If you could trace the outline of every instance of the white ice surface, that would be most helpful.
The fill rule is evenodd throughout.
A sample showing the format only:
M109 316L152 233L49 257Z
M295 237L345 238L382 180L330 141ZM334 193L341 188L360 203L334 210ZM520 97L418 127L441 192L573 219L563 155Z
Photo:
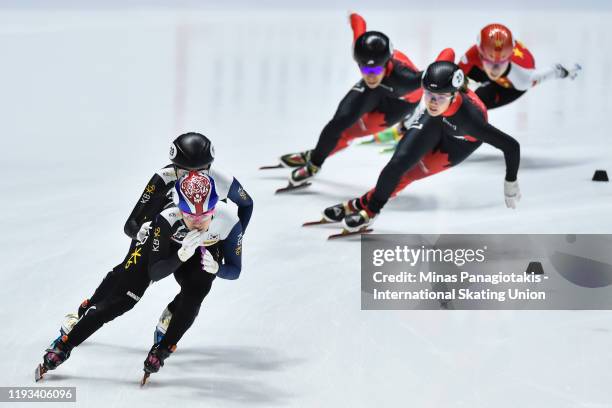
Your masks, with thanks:
M166 163L168 142L185 130L199 130L213 138L217 153L215 165L233 173L253 196L256 209L244 242L243 276L235 282L217 280L196 322L146 391L137 387L157 316L179 288L171 277L152 287L134 310L109 324L73 352L69 361L45 379L44 386L77 386L77 407L173 406L428 407L612 407L611 313L607 312L361 312L358 240L325 242L329 228L302 229L301 222L316 218L322 208L362 193L373 186L388 157L377 153L377 148L354 146L328 160L312 188L292 195L274 196L273 190L285 184L286 171L257 172L258 165L273 164L279 154L313 147L320 131L358 75L350 55L351 34L344 12L257 12L108 10L97 12L0 12L0 91L2 158L0 162L1 266L0 281L0 387L33 385L33 370L66 313L71 312L125 254L129 242L122 232L123 223L153 170ZM458 56L472 44L479 28L492 20L505 22L534 53L537 65L580 62L585 70L577 80L544 83L510 106L489 113L491 122L521 141L523 157L519 178L524 198L517 211L506 210L502 197L503 161L500 153L486 146L458 168L414 184L388 205L374 226L382 233L612 233L612 186L589 181L595 168L612 170L611 119L612 16L607 12L535 12L514 13L362 11L371 28L387 32L396 46L423 69L442 47L454 46Z

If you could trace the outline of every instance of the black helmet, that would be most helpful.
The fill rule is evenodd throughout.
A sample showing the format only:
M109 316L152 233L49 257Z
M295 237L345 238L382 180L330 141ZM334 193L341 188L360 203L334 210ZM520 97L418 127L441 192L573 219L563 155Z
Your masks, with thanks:
M464 72L455 64L448 61L437 61L429 65L423 76L422 81L423 88L434 93L453 93L460 89L464 83Z
M358 65L363 66L382 66L392 57L393 49L390 40L385 34L375 31L367 31L358 37L355 41L353 51L354 58Z
M170 147L169 155L172 162L175 166L185 169L192 170L202 169L207 167L214 161L214 149L210 140L205 136L199 133L194 132L190 132L181 135L174 140Z

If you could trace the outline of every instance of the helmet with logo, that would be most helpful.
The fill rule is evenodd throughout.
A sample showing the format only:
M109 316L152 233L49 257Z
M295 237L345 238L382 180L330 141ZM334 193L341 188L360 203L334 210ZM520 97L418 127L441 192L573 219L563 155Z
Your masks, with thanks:
M511 58L514 46L514 41L511 31L504 25L495 23L485 26L480 32L477 41L477 47L481 57L490 61L495 62L505 61Z
M216 191L214 179L204 174L191 170L188 174L183 176L176 181L173 193L173 200L175 205L184 213L195 215L201 215L214 209L219 199L218 195Z
M430 64L423 75L422 84L424 89L433 93L454 93L462 87L465 79L463 71L455 64L449 61L437 61L431 64Z
M388 62L393 53L393 48L389 39L385 34L375 31L367 31L361 35L355 40L353 48L353 55L355 60L359 66L366 66L370 67L377 66L382 66Z
M199 133L194 132L190 132L178 136L171 144L169 153L170 159L175 166L189 170L195 170L208 168L214 159L214 149L210 140L205 136Z

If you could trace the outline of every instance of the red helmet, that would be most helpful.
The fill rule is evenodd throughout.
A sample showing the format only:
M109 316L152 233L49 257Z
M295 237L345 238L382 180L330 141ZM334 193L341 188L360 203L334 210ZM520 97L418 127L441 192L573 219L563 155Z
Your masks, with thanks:
M488 60L496 62L507 60L511 58L514 45L513 37L511 31L505 26L501 24L489 24L482 29L479 34L477 46L481 56L482 57Z

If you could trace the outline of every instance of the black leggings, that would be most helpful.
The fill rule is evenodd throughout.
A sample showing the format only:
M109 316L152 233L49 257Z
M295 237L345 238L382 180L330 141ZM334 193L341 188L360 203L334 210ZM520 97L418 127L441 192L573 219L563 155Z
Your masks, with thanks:
M179 293L167 307L172 313L172 319L164 337L161 342L161 345L167 347L178 344L178 342L193 323L199 312L201 304L209 292L215 279L215 275L203 271L199 265L200 261L198 256L194 256L181 268L174 275L181 288Z
M121 264L116 267L108 274L101 286L105 285L106 295L95 302L91 302L91 306L72 329L68 335L68 343L73 346L78 346L106 323L132 309L138 301L144 294L150 282L145 265L138 267L133 266L127 269ZM112 288L109 288L109 282L113 283Z
M129 296L128 292L134 293L138 299L143 295L150 282L146 271L126 271L124 267L126 261L109 271L90 298L91 307L72 330L69 336L70 345L76 346L83 342L103 325L133 308L137 301L134 297ZM180 292L168 306L173 315L172 319L162 343L164 346L176 345L193 323L199 312L200 306L204 298L210 291L215 275L203 272L200 265L200 257L197 252L193 257L186 262L174 275L181 288ZM132 241L128 257L136 242Z

